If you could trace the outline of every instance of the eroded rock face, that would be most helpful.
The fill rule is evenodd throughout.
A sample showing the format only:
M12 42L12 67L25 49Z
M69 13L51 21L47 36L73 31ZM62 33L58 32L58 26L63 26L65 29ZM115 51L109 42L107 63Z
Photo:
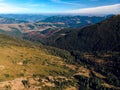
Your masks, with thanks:
M24 78L19 78L15 79L11 81L0 82L0 90L2 89L2 90L6 89L11 90L24 90L25 88L25 87L22 82L22 80L27 80Z
M0 70L4 70L5 68L5 66L4 65L0 65Z
M27 79L29 78L18 78L10 81L8 81L0 82L0 90L40 90L41 87L39 86L40 87L34 85L39 83L37 82L39 81L36 81L32 78Z
M30 77L25 77L17 78L13 80L6 81L0 82L0 90L41 90L41 89L46 87L50 88L48 87L52 88L57 87L57 84L55 83L60 83L61 81L61 83L65 82L72 81L72 79L68 79L67 77L63 76L57 76L53 77L55 76L50 76L46 77L39 79L41 78L36 77L28 76Z

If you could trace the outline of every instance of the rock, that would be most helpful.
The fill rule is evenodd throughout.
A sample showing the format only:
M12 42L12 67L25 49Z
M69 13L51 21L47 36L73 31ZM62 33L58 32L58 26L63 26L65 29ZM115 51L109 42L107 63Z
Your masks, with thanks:
M24 90L25 88L22 82L22 80L25 80L25 78L17 78L17 79L10 81L1 82L0 84L0 88L8 88L6 87L12 88L9 90Z
M55 84L53 83L47 82L49 83L45 83L45 86L50 87L55 87Z
M54 81L54 77L53 76L49 76L47 77L49 81Z
M5 68L5 66L4 65L0 65L0 70L4 70Z
M30 85L38 85L39 83L39 82L32 78L29 78L28 81Z
M23 62L18 62L17 64L19 65L23 65Z

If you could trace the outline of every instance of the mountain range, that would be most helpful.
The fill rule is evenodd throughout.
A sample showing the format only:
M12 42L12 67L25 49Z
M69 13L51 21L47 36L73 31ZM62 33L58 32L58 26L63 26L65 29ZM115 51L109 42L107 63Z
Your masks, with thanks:
M43 20L48 17L49 17L49 15L45 15L33 14L0 14L1 17L14 19L19 20L21 20L31 22L36 22L42 20Z
M112 15L105 16L99 17L101 16L96 17L98 16L90 16L92 17L86 16L47 16L49 17L45 16L44 17L46 17L40 20L32 20L32 16L33 18L37 18L40 19L41 16L41 18L44 16L40 15L26 15L22 14L24 15L6 14L0 14L1 17L2 15L0 22L1 23L0 26L0 33L7 34L12 36L23 37L25 39L27 39L33 41L41 41L38 39L46 38L54 34L54 33L59 31L64 28L79 28L94 24L95 23L101 22L102 21L112 16ZM29 18L28 20L25 18ZM32 21L32 22L30 21L31 19Z
M79 29L80 28L76 29L64 29L56 33L50 37L46 41L47 44L50 45L58 47L64 49L71 50L88 51L110 51L108 50L113 51L120 51L120 15L116 15L118 16L113 16L113 17L106 20L100 23L99 23L89 26Z
M29 23L27 21L21 20L20 20L9 18L1 17L0 15L0 24L14 24L18 23L16 24L21 23Z
M102 17L98 16L53 16L49 17L44 20L41 21L43 22L56 23L60 23L63 24L59 27L73 28L75 28L80 27L78 28L85 26L100 22L112 16L113 15L109 15L107 16L100 16Z
M20 23L12 20L10 24L7 20L12 17L8 15L10 17L4 18L7 21L1 24L0 25L0 73L0 90L120 90L120 76L119 78L120 68L119 66L120 62L120 15L109 16L101 17L97 17L75 16L55 16L44 18L44 20L31 21L23 19L27 22ZM14 19L18 16L12 16ZM23 15L20 17L27 17ZM3 22L3 18L2 20L1 22Z

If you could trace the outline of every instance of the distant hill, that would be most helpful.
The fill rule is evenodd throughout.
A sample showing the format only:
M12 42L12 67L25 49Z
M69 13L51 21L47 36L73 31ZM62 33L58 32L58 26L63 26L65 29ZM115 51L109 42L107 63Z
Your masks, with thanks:
M28 21L20 20L9 18L1 17L0 15L0 24L14 24L18 23L16 24L23 23L28 23Z
M0 33L5 34L6 34L19 37L24 37L22 38L27 39L33 41L42 42L40 41L44 38L46 38L52 35L56 32L59 31L64 28L71 28L84 27L92 24L95 23L99 22L107 18L111 17L111 15L102 17L92 16L94 17L82 16L48 16L50 17L46 16L45 17L40 15L26 14L0 14L0 16L3 16L1 17L0 18ZM27 21L24 21L25 20Z
M58 32L52 36L47 39L47 44L50 45L64 49L71 50L88 51L100 51L104 50L102 51L110 50L117 51L115 50L119 51L120 49L120 15L115 15L117 16L114 16L100 23L86 27L85 27L81 29L64 29Z
M35 29L34 31L25 33L23 37L25 39L37 42L42 42L44 38L50 37L52 35L56 32L57 32L64 28L75 28L80 27L78 28L83 27L93 24L94 23L96 23L102 21L107 18L111 17L113 15L108 15L110 16L99 17L95 16L91 17L85 16L56 16L48 17L47 19L43 20L40 22L35 23L35 25L39 25L39 28L41 28L41 26L47 27L49 28L44 29L40 31L39 31ZM89 23L90 22L92 23Z
M31 22L36 22L42 20L43 20L48 17L47 15L43 15L35 14L0 14L1 17L8 18L12 18L13 19L26 21Z
M100 16L102 17L96 16L54 16L46 18L47 19L40 21L43 22L58 23L61 23L61 26L60 27L72 28L81 27L89 25L100 22L112 16L113 15L109 15L107 16L102 16L104 17Z
M31 34L32 36L33 34L37 36L37 35L42 34L42 31L44 31L44 34L48 35L49 34L58 30L58 26L57 28L54 24L44 23L21 23L17 24L0 24L0 33L5 34L7 34L13 36L21 36L21 35L25 36L26 34L26 37ZM32 37L31 35L30 37Z
M22 34L22 38L26 40L27 40L34 42L38 42L36 43L40 42L39 43L41 42L41 44L44 39L45 38L49 37L60 30L61 29L55 28L50 28L42 31L33 31L25 33Z

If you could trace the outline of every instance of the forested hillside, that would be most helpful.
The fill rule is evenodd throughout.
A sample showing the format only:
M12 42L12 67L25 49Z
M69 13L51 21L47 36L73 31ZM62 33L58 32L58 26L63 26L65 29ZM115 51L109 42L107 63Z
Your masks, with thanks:
M85 27L81 29L64 29L58 32L52 36L47 39L46 42L49 46L50 45L64 49L66 49L70 51L70 50L87 51L119 51L120 49L120 15L116 15L118 16L113 16L113 17L106 20L100 23L86 27Z

